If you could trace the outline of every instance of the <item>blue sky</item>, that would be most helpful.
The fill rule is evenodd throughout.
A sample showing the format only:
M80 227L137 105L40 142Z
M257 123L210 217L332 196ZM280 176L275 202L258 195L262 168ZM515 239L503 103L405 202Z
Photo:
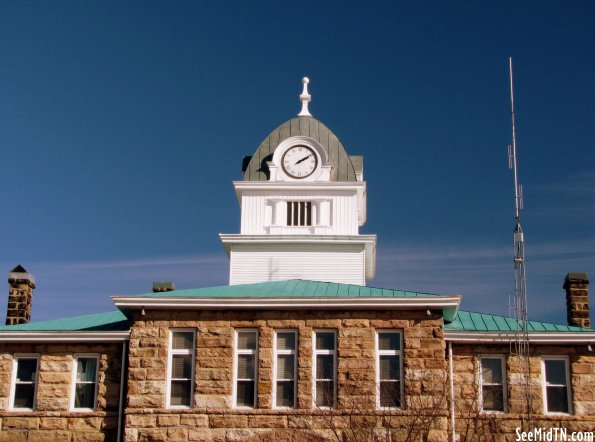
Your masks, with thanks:
M270 131L299 112L300 77L310 76L311 113L331 128L351 155L364 155L364 176L368 183L368 221L361 233L378 233L377 276L368 285L464 296L463 309L506 314L513 288L512 233L514 226L513 174L508 170L507 147L511 139L507 57L513 56L520 181L524 186L525 206L522 217L526 238L529 317L565 323L564 275L571 270L595 273L595 49L595 3L588 1L564 2L347 2L317 1L288 2L6 1L0 3L0 269L6 273L19 262L37 277L32 319L39 320L112 310L111 295L148 293L154 280L174 280L179 289L228 283L227 258L216 234L239 232L239 208L230 182L240 179L241 157L252 154ZM6 296L0 296L0 311L5 311Z

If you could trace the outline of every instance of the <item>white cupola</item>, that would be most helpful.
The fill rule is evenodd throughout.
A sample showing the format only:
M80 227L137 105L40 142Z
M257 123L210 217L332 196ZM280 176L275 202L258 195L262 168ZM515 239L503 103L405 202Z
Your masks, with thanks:
M376 235L359 235L359 229L366 221L366 185L363 180L362 157L349 156L334 133L311 115L308 108L311 98L307 88L309 81L305 76L303 80L303 91L300 97L302 108L298 116L284 123L267 136L253 155L244 160L244 179L233 183L241 208L241 228L239 234L219 234L230 259L230 284L238 284L290 279L304 279L365 285L367 279L374 277Z

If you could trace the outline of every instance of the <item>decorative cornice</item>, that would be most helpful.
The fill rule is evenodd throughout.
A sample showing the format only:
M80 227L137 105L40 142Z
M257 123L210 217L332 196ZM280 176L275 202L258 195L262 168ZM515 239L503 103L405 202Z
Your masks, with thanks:
M198 298L163 296L147 296L139 297L113 296L112 299L115 305L122 310L177 309L181 308L195 310L282 310L342 310L346 309L377 310L442 310L445 320L449 321L454 319L461 300L460 296L439 297L435 296L395 297L321 297L269 298L260 297L216 298Z
M373 234L363 235L316 235L310 234L288 235L256 235L234 234L219 234L220 239L224 244L231 243L307 243L318 244L322 243L345 244L376 244L376 240L377 236Z
M313 181L296 180L292 181L232 181L236 192L247 190L308 190L322 190L326 191L331 190L339 190L343 191L348 190L360 190L366 188L366 182L364 181L343 182L331 181L327 182L319 181Z
M516 332L487 332L459 331L444 331L445 341L456 343L484 343L507 344L516 339ZM528 335L530 344L570 344L574 343L589 344L595 344L595 332L529 332Z
M105 332L89 331L2 331L0 334L0 342L20 343L33 342L50 342L54 343L71 342L94 342L109 343L120 342L129 340L130 331Z

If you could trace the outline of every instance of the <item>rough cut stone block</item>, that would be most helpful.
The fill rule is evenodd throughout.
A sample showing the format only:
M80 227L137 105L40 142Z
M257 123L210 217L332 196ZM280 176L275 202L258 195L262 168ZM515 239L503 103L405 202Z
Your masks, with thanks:
M167 431L167 437L169 441L177 441L184 442L188 440L188 429L186 428L168 428Z
M99 430L101 427L102 419L98 417L75 417L71 418L68 418L68 423L67 425L68 429L77 430L87 431L92 430Z
M126 425L130 427L143 427L152 428L156 426L157 418L153 415L130 415L126 417Z
M163 415L157 416L157 426L162 427L167 427L176 426L180 424L180 415L174 414L170 415ZM142 425L137 425L140 426L144 426ZM146 426L148 425L143 425Z
M2 429L37 429L39 426L39 418L35 417L17 417L5 416L2 420Z
M63 430L67 428L67 419L65 418L41 417L39 423L39 430Z
M185 426L190 426L195 428L204 427L208 427L209 422L208 421L208 415L180 415L180 425Z
M71 376L70 372L65 373L59 372L40 372L39 376L40 384L70 384Z
M36 401L36 411L64 411L68 410L70 405L68 397L62 397L58 398L38 398Z
M138 436L137 440L145 442L168 442L167 431L166 429L144 429L138 429Z
M247 428L248 424L247 416L235 415L224 415L220 416L216 415L210 415L209 418L209 426L213 428Z
M164 397L157 396L139 395L130 395L128 401L128 406L131 408L163 408L165 404L164 403Z
M110 440L102 433L94 432L74 432L72 435L72 442L101 442Z
M27 442L27 436L28 432L26 431L14 431L10 430L12 431L1 431L0 434L0 442Z
M206 428L191 428L188 432L188 440L191 441L207 442L212 440L211 434L211 430L210 430Z

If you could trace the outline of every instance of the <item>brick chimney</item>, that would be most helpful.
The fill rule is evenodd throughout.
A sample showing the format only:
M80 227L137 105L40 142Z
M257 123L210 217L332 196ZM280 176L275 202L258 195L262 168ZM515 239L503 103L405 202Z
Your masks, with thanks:
M153 283L153 293L167 292L174 291L175 291L175 286L174 282L168 281L156 281L154 282Z
M589 279L587 273L581 273L571 272L566 275L563 287L566 291L567 311L567 320L569 325L590 328L591 328L588 289Z
M33 291L35 287L35 280L34 276L27 272L25 268L18 264L15 268L10 271L8 275L9 291L7 310L6 325L26 324L30 322L31 310Z

